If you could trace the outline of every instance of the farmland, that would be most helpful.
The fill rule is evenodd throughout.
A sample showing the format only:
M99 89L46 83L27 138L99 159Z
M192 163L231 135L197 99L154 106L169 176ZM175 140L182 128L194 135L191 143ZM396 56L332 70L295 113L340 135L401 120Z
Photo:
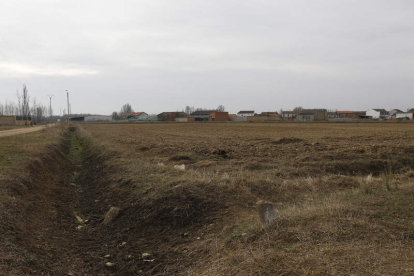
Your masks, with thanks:
M182 124L146 123L140 124L77 124L70 132L61 130L61 143L56 145L58 131L51 129L28 135L29 139L53 133L49 142L55 146L27 178L36 179L29 186L50 210L42 211L41 220L24 221L24 226L38 233L25 239L23 230L9 232L7 242L20 250L26 265L24 272L42 271L58 275L77 274L110 275L406 275L413 275L414 215L414 141L414 125L409 123L378 123L338 124L316 123L302 124L218 123ZM255 207L257 200L271 201L278 207L279 219L273 227L263 230ZM33 167L22 161L21 154L35 155L34 147L26 146L25 151L14 152L15 147L8 147L15 161L1 165L14 172ZM114 205L122 210L119 217L105 228L101 224L103 216ZM74 221L74 212L88 222L79 226ZM20 229L10 220L2 228ZM27 196L23 190L15 188L22 199ZM59 219L48 223L48 215ZM7 138L10 143L18 143L17 139ZM56 205L55 192L62 204ZM44 177L55 180L44 184ZM8 268L18 265L10 260ZM13 180L11 171L5 178ZM5 197L5 205L13 204ZM143 253L150 253L150 258L143 257ZM17 241L8 239L14 235ZM108 267L107 262L115 264Z

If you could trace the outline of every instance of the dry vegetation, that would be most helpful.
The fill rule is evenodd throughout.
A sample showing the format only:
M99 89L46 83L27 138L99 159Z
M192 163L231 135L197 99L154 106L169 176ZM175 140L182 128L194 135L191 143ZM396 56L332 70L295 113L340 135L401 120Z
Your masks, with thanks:
M131 200L124 203L152 209L151 222L161 224L151 233L153 238L167 236L166 241L145 246L160 256L154 274L171 274L174 269L188 275L412 275L414 256L412 249L414 238L414 174L411 170L414 161L413 124L165 124L105 125L92 124L81 126L87 134L96 138L112 156L107 157L106 166L116 168L110 179L127 179L129 184L121 188L136 194L125 196ZM279 206L281 219L274 230L262 231L253 205L259 199L270 200ZM177 240L164 233L165 227L189 232L188 240ZM186 171L173 170L173 165L186 164Z
M1 138L0 164L2 188L7 194L0 199L0 211L8 210L8 215L0 224L0 239L4 254L0 254L0 270L11 271L9 275L202 275L414 275L414 175L412 171L414 158L414 124L272 124L232 123L145 124L78 124L74 132L66 133L58 146L59 129L51 129L21 137ZM254 204L261 199L272 201L278 206L280 218L274 228L262 230ZM111 224L105 227L101 223L104 215L112 205L122 208L121 215ZM73 213L89 221L79 229ZM183 164L187 169L178 171L174 166ZM142 258L141 253L150 253L150 259ZM109 260L115 266L105 267Z

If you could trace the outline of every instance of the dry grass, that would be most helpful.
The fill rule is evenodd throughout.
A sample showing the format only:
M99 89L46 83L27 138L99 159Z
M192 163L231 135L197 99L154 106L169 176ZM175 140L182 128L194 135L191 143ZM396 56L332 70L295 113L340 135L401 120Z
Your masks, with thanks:
M193 235L200 238L186 244L183 256L191 261L179 274L190 275L412 275L414 258L412 247L414 243L414 188L412 167L414 159L414 143L410 138L414 133L414 124L153 124L119 125L92 124L82 125L83 135L93 137L107 152L106 166L116 169L117 173L112 174L112 181L126 179L136 187L136 192L149 207L159 204L169 195L183 196L181 203L191 205L183 195L198 195L201 206L206 197L218 203L218 214L212 227L209 223L193 231ZM253 204L260 199L272 200L277 205L280 212L280 220L275 228L267 231L262 230ZM186 171L175 170L173 166L185 164Z
M1 214L0 225L0 270L2 275L24 275L24 266L33 264L36 260L34 256L26 250L26 248L17 242L17 237L15 233L19 227L24 224L27 214L23 211L28 203L21 195L29 190L27 186L21 181L29 179L29 167L34 165L38 161L40 157L45 156L49 149L60 142L61 134L61 130L57 128L48 128L43 130L26 134L0 138L0 210ZM35 200L39 201L39 197Z

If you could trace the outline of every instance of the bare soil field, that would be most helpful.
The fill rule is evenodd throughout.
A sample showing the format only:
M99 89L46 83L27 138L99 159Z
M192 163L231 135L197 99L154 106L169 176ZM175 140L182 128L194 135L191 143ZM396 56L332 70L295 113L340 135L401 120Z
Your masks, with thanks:
M196 123L144 124L78 124L69 131L46 130L27 137L54 137L42 143L42 153L35 151L35 146L28 146L19 152L11 137L0 139L1 154L6 149L11 152L0 156L3 195L0 199L0 212L6 214L0 224L1 257L0 270L7 271L4 275L298 275L414 275L414 251L414 154L414 124L400 123L324 124ZM271 228L262 228L255 205L258 200L272 201L278 208L279 218ZM121 209L118 217L108 225L102 224L105 214L113 206ZM25 162L23 156L32 156Z

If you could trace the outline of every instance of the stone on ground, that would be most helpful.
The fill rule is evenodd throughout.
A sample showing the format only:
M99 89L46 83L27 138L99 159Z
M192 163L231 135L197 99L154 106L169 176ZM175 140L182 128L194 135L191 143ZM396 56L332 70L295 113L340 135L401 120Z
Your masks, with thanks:
M278 217L278 213L273 203L261 200L257 202L257 209L259 213L260 219L264 228L266 228L271 226L277 221Z
M109 211L106 214L104 219L103 224L106 225L113 221L118 216L120 212L120 208L115 207L111 207Z

